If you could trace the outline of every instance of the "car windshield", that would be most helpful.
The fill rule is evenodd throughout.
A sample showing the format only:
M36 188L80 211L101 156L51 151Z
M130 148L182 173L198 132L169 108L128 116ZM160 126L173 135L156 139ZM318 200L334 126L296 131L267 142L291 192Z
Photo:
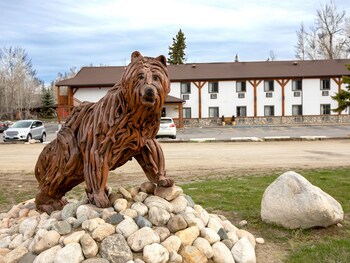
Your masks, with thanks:
M164 124L168 123L172 123L172 120L170 119L161 119L161 123Z
M26 128L30 127L30 126L32 122L33 121L19 121L15 123L10 127L13 128Z

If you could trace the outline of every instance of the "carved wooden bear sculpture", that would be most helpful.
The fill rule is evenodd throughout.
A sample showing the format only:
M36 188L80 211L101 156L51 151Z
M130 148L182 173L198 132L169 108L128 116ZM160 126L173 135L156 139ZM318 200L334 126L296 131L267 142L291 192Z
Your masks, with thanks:
M144 57L137 50L131 54L131 62L125 70L119 83L114 86L105 96L96 103L84 103L74 109L57 135L57 138L45 147L39 157L35 169L35 176L39 183L39 191L35 200L37 209L50 213L55 210L60 209L67 203L64 194L83 181L86 181L86 191L89 201L99 207L106 207L110 205L106 190L106 184L109 171L121 166L133 157L138 161L150 181L162 186L169 187L173 185L173 180L165 177L164 156L161 148L155 137L159 128L162 109L166 97L170 90L170 83L166 63L166 59L163 55L156 58Z

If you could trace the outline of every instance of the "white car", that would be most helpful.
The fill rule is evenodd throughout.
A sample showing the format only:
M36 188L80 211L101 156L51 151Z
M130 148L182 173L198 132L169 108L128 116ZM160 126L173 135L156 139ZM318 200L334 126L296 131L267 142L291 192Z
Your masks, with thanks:
M176 139L176 126L172 118L170 117L161 117L160 127L158 132L156 136L156 138L163 137L169 137L173 139Z
M24 141L28 142L32 139L41 140L39 141L44 142L46 139L46 130L44 125L42 121L38 120L21 120L16 122L6 130L4 131L3 136L3 141L5 142L16 141Z

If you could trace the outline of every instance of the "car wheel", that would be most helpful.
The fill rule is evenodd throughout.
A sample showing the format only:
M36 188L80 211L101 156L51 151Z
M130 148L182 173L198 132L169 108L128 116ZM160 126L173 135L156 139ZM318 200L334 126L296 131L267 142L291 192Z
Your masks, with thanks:
M46 141L46 135L47 134L43 133L41 138L40 141L42 143Z
M29 142L32 138L31 134L28 134L26 140L26 142Z
M170 138L175 139L176 139L176 135L175 135Z

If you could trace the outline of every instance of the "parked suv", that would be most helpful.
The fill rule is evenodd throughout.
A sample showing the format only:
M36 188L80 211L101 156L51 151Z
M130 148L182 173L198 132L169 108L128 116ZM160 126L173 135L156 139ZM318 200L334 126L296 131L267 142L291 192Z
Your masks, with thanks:
M44 125L42 121L36 120L21 120L16 122L3 133L3 138L4 142L11 141L27 141L27 142L32 139L41 140L39 141L44 142L46 139L46 130Z
M160 126L159 130L156 136L156 138L165 137L169 137L173 139L176 139L176 126L172 118L170 117L161 117Z

